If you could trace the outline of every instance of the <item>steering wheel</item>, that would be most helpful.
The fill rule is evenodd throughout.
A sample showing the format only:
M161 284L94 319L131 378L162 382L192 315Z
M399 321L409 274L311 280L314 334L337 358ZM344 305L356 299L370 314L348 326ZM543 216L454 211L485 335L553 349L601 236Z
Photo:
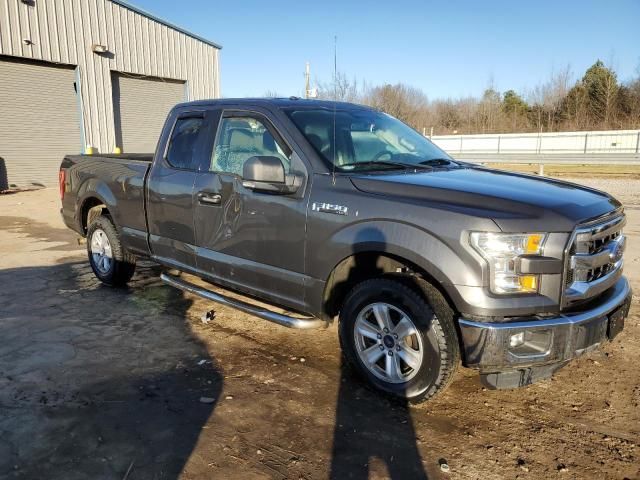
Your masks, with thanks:
M391 160L392 156L392 153L386 150L384 150L380 152L373 158L372 162L373 161L379 161L383 159L382 157L387 156L388 156L388 158L384 160Z

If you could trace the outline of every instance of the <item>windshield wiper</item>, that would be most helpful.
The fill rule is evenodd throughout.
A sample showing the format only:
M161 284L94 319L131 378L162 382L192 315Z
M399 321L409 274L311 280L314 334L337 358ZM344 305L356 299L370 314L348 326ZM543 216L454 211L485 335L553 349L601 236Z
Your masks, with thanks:
M426 167L424 165L416 164L410 164L398 162L384 161L367 161L363 162L355 162L347 164L341 165L340 168L345 169L359 169L360 166L371 167L368 169L375 169L379 168L388 169L421 169Z
M443 166L448 165L454 163L452 160L445 158L434 158L432 159L426 160L419 163L420 165L429 166Z

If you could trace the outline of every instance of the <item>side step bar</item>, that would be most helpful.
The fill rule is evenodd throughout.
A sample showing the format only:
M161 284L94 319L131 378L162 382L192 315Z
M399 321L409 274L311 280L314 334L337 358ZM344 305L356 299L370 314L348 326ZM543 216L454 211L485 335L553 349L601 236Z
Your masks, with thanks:
M263 308L229 297L210 291L169 274L161 273L161 280L166 284L184 291L191 293L220 304L231 307L266 320L289 328L300 329L314 329L328 326L326 322L314 317L309 317L299 318L273 312Z

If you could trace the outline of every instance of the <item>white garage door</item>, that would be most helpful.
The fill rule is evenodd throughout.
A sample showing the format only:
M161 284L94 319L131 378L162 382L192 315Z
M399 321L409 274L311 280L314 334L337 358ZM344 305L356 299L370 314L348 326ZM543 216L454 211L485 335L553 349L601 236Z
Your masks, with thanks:
M185 101L185 86L183 82L146 78L134 77L114 72L112 76L116 138L116 144L121 147L123 152L132 153L150 153L154 151L166 117L171 108L178 103Z
M8 185L27 186L34 183L49 186L57 184L59 166L65 154L81 152L80 119L74 84L75 80L75 69L47 65L38 63L27 63L5 59L0 59L0 190Z

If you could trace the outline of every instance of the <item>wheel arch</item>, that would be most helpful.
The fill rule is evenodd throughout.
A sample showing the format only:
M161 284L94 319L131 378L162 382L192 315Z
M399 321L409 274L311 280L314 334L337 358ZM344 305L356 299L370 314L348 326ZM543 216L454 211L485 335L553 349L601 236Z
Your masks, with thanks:
M86 235L88 227L92 220L96 217L104 213L108 214L110 213L108 208L104 201L96 196L87 196L82 203L80 209L80 225L84 234Z
M473 285L482 283L481 265L469 258L471 254L461 245L458 237L465 233L445 229L439 234L403 221L378 219L354 222L337 229L328 238L318 235L322 240L314 239L309 248L314 253L307 258L306 268L312 280L308 289L308 301L313 312L329 320L334 318L347 290L354 285L354 281L360 281L380 275L405 273L420 277L440 290L455 312L460 312L465 303L457 290L457 285Z
M322 299L322 310L326 319L332 319L336 317L346 296L355 285L371 278L394 275L400 275L408 278L417 277L429 283L439 290L450 306L452 310L457 311L449 285L441 281L442 277L441 272L434 272L398 254L377 250L363 250L352 254L339 261L332 270L325 283Z
M83 233L86 234L89 223L87 219L90 210L96 208L103 204L102 211L106 211L110 215L115 226L118 230L118 220L114 218L117 214L115 207L116 203L116 199L113 193L106 183L96 178L91 178L82 184L77 192L78 203L77 212L78 216L77 221Z

